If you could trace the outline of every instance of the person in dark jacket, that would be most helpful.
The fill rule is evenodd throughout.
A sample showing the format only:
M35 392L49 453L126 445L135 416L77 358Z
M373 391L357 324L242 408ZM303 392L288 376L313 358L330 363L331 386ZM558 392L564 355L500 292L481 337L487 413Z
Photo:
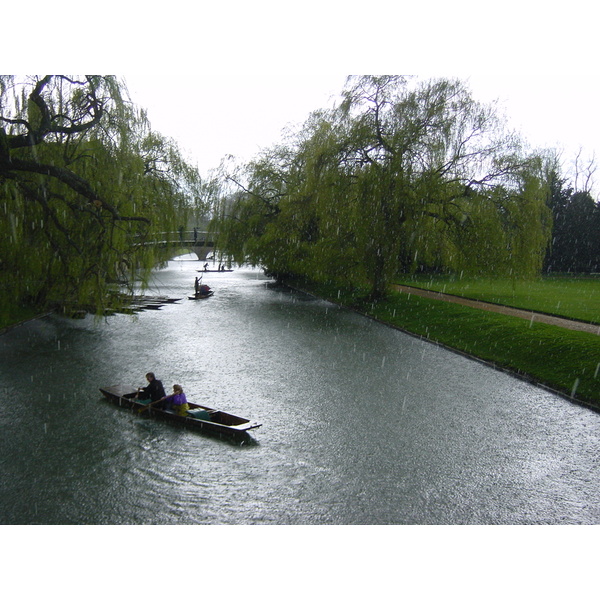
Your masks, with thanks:
M166 395L164 389L162 382L160 380L156 379L154 373L150 372L146 374L146 378L148 382L147 386L139 389L138 394L139 399L149 399L153 402L161 399Z

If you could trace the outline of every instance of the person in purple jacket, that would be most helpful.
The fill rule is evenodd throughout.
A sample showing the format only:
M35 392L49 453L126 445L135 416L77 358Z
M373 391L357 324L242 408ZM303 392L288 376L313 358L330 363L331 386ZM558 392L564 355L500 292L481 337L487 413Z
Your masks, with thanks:
M163 406L174 409L179 416L186 416L189 408L186 397L181 385L175 384L173 387L173 394L163 397L162 400L164 401Z

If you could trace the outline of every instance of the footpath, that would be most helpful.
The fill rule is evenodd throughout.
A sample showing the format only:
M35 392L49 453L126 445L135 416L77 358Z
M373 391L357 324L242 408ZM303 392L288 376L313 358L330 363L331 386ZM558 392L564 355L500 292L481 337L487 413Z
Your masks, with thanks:
M522 309L518 309L496 304L475 300L473 300L445 293L427 290L404 285L393 285L394 289L405 293L438 300L441 300L479 309L522 318L534 322L544 323L578 331L582 331L600 335L600 326L598 325L568 319Z

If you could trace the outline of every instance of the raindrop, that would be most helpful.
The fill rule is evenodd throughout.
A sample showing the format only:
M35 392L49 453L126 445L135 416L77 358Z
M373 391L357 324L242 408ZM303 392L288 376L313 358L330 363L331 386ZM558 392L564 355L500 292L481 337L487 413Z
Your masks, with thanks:
M600 371L600 361L597 365L597 366L594 373L594 378L598 378L597 377Z
M577 389L580 382L580 378L576 378L571 391L571 397L575 397L575 394Z
M383 369L385 365L386 359L385 355L382 359L382 361L381 368Z

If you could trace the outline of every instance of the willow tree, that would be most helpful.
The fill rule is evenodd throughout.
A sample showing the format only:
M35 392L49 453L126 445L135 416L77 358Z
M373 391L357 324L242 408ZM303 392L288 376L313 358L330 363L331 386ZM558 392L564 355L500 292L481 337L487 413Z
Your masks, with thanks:
M339 127L347 139L340 156L345 171L354 182L351 193L343 198L338 213L356 225L357 238L374 297L384 294L389 280L401 263L405 269L435 256L448 266L466 262L460 259L467 253L471 259L469 267L476 269L489 265L489 255L485 251L485 235L476 249L472 247L472 237L467 245L460 235L466 223L476 223L471 214L476 211L482 199L486 199L487 216L501 227L507 222L506 213L510 202L498 203L493 191L501 188L520 207L533 203L537 207L532 213L543 211L544 192L530 183L525 196L518 179L526 172L531 174L534 157L524 156L519 139L507 131L491 106L482 105L473 100L467 88L459 81L437 80L414 84L404 78L394 76L350 78L338 113ZM515 268L528 268L525 259L529 251L538 254L547 241L543 222L536 218L522 218L518 239L520 245L529 247L519 253L524 262L516 261L517 252L513 249L511 260ZM516 232L510 242L516 247Z
M283 250L285 242L279 239L275 245L270 244L270 236L281 211L281 200L286 194L286 174L289 167L287 159L287 150L277 147L260 156L235 172L224 175L227 182L233 185L233 192L230 185L228 193L222 191L222 198L218 205L212 226L218 233L216 245L238 263L248 262L253 265L262 265L275 272L281 272Z
M82 303L104 306L111 281L131 280L133 272L153 266L156 256L156 246L147 242L156 241L158 233L176 229L199 196L200 179L196 171L186 164L173 143L152 131L143 111L137 110L128 100L124 84L109 76L45 76L19 81L12 77L0 78L0 209L3 215L0 225L0 270L3 280L4 301L31 303L41 306L49 302L61 304Z
M528 259L543 253L549 229L541 216L544 210L543 183L536 176L537 157L524 155L519 139L507 131L492 107L477 103L460 81L438 80L416 83L399 76L366 76L349 78L338 108L314 113L287 149L287 166L277 168L277 187L270 179L251 177L247 192L255 198L264 197L264 190L277 190L276 203L257 234L258 244L268 242L271 254L293 273L306 273L319 279L355 280L368 283L373 299L385 294L389 280L400 268L413 269L421 263L476 271L489 267L490 255L497 261L491 268L501 271L508 262L514 270L530 271ZM497 231L498 252L486 252L490 242L485 233L490 226ZM255 214L247 200L242 221ZM259 171L251 167L253 177Z
M234 191L224 195L214 225L219 232L218 247L238 261L262 266L276 276L304 275L321 280L339 276L342 271L348 272L349 254L355 245L351 235L344 244L344 236L335 225L335 218L328 219L326 213L329 207L335 207L333 200L337 193L329 198L328 194L344 181L327 167L337 153L336 134L328 120L327 111L317 111L310 116L302 130L289 138L286 144L280 144L263 152L255 159L236 172L228 174L228 180L234 184ZM333 232L327 229L328 225L334 227Z

